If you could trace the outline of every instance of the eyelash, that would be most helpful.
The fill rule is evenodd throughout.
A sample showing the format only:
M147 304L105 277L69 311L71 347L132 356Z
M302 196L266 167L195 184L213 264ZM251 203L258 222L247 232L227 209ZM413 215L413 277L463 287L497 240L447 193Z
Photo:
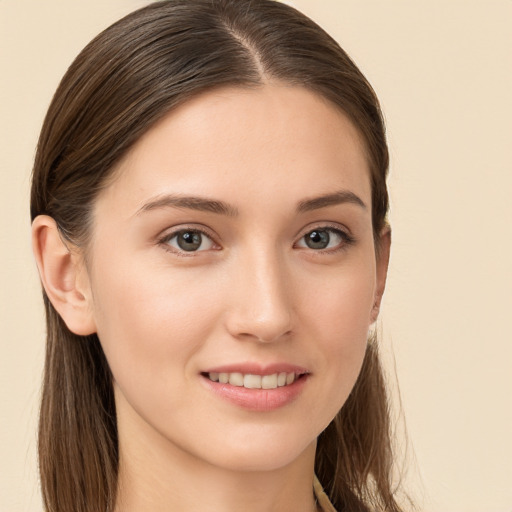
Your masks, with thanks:
M341 238L341 242L335 247L322 249L315 249L308 247L300 247L305 249L309 249L316 255L330 255L338 253L347 249L347 248L355 243L355 238L337 226L327 225L321 225L309 229L304 234L303 233L295 245L299 242L305 239L306 236L311 234L316 231L319 232L327 232L333 235L333 233Z
M189 257L194 256L195 253L204 251L188 251L172 248L169 244L170 241L177 236L182 233L198 233L204 236L209 239L214 246L218 245L214 240L214 238L210 232L204 229L196 227L190 228L184 227L167 234L158 240L158 244L162 246L167 251L171 253L180 257Z
M299 247L301 248L308 249L312 252L319 255L326 254L324 255L334 254L345 250L356 242L355 238L340 228L328 225L319 225L319 226L309 229L293 244L295 248L298 242L303 240L309 234L315 231L333 233L340 237L342 242L335 247L327 249L315 249L308 247ZM185 233L198 233L208 238L214 246L218 246L211 233L206 230L197 227L189 228L185 227L167 234L158 240L158 244L162 246L167 251L181 257L190 257L195 255L195 253L205 251L187 251L173 248L168 244L171 240L180 234Z

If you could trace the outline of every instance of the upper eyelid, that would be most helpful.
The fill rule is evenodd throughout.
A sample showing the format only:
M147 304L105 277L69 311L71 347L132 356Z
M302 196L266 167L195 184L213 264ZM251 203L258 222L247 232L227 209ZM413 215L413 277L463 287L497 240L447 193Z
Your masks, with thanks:
M297 233L296 238L298 240L304 236L312 231L321 229L328 230L336 231L344 234L349 237L353 238L351 231L346 226L336 223L325 221L324 222L320 221L321 222L311 224L304 228L303 228Z
M204 226L190 224L192 225L181 225L174 227L167 228L161 231L156 237L159 241L168 240L180 233L188 231L193 231L198 232L205 235L211 239L216 243L216 236L211 230Z

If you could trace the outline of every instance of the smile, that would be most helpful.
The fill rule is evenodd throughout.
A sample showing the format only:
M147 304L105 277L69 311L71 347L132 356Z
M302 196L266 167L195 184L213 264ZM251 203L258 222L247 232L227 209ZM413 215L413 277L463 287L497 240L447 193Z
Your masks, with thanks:
M205 375L213 382L218 382L222 384L229 384L233 386L242 387L249 389L275 389L279 387L284 387L293 384L301 375L294 372L281 372L268 375L246 374L237 372L229 373L224 373L210 372Z
M244 373L235 371L211 371L202 373L202 381L211 392L234 405L250 411L259 412L267 412L275 410L290 404L300 396L311 375L308 371L297 370L293 372L291 367L286 369L290 371L278 371L274 373L268 373L269 370L263 371L264 375L257 373L256 367Z

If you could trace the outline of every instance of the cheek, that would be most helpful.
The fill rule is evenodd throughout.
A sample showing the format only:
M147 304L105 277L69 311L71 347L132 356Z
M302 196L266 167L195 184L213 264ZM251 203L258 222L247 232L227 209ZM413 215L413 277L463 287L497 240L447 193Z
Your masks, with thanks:
M375 281L372 262L368 261L367 265L352 267L351 271L328 280L328 284L324 286L321 293L310 294L307 299L311 313L309 320L312 325L309 331L316 333L315 339L316 353L319 362L318 367L324 369L321 396L326 398L316 403L317 413L311 416L324 417L326 421L323 426L325 428L345 402L349 395L359 374L366 350L371 311L374 301Z
M130 267L120 262L116 265L97 265L98 269L109 269L104 272L97 271L94 276L94 310L99 338L115 379L121 388L135 383L151 397L151 388L162 389L175 384L174 380L185 380L193 370L187 366L192 355L200 349L212 327L214 310L212 287L207 282L153 265L134 264Z
M320 276L316 282L305 283L300 287L309 292L303 294L304 305L302 309L311 311L310 320L315 323L318 330L326 334L325 338L331 340L336 347L349 347L362 337L365 338L371 321L371 314L375 297L376 280L375 275L375 264L372 258L362 257L359 262L334 271L328 275Z

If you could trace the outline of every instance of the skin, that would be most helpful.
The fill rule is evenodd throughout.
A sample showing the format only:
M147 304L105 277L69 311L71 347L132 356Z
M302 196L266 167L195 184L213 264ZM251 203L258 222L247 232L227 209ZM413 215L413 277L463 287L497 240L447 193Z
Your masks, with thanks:
M363 360L369 326L375 321L385 282L389 249L389 231L381 233L381 249L376 257L371 218L371 193L369 171L360 135L347 117L323 99L305 89L273 83L254 89L223 89L205 93L173 111L141 138L115 170L115 178L100 194L95 205L93 234L86 265L82 254L62 245L52 219L40 216L34 223L34 245L41 276L49 297L71 330L80 334L97 332L113 373L120 441L119 511L151 510L226 511L314 511L312 483L316 438L341 408L354 384ZM267 364L282 362L303 366L310 373L300 395L292 402L273 411L252 412L214 395L204 383L203 370L221 365L248 362ZM161 204L146 207L168 195L204 197L229 204L231 215ZM342 191L354 194L364 203L344 202L298 212L300 202ZM178 247L176 230L205 230L200 250L187 252ZM329 248L308 248L304 236L317 228L330 235ZM348 234L352 243L334 230Z

